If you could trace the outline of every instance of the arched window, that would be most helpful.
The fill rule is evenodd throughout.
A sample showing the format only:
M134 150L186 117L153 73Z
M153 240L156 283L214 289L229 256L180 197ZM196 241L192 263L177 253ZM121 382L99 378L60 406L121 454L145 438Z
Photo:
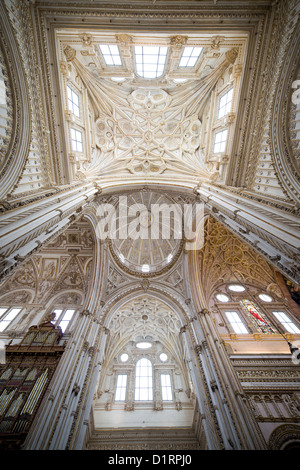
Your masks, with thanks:
M136 363L135 386L135 400L140 401L148 401L153 400L153 373L151 361L146 358L142 358Z

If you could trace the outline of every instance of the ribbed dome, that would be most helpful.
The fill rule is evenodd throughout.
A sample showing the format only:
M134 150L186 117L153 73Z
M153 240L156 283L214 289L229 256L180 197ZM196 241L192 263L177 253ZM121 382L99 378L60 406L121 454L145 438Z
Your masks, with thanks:
M110 247L113 255L118 264L133 274L138 274L144 276L152 276L161 273L166 266L170 266L177 258L180 252L182 244L182 238L181 234L182 224L180 212L177 206L171 199L164 195L150 191L140 191L132 194L121 200L117 208L116 235L111 241Z

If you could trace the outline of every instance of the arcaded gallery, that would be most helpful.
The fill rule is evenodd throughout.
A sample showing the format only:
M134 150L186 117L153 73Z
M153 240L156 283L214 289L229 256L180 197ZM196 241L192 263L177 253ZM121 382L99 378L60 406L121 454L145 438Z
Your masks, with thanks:
M300 2L296 0L81 0L2 0L0 4L0 429L0 450L174 451L235 450L300 450L300 289L299 285L300 195Z

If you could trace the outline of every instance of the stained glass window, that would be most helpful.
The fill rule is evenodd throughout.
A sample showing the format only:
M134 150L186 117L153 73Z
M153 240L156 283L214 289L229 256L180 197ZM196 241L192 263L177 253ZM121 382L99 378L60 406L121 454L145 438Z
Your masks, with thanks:
M257 329L263 333L270 334L278 333L276 329L271 325L268 319L258 306L252 302L245 299L240 301L242 307L245 312L251 323L255 325L256 329Z

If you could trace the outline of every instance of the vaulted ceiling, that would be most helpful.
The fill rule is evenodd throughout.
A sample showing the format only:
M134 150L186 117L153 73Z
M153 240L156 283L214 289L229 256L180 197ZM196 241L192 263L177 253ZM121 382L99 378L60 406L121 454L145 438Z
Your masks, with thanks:
M70 162L74 164L73 175L74 179L100 179L106 181L126 179L136 181L141 178L158 182L161 177L174 179L181 184L190 181L225 179L224 166L228 167L231 144L234 137L234 122L239 103L240 85L247 46L247 35L237 32L218 35L211 33L181 35L146 33L110 33L89 29L85 31L56 29L56 47L61 77L60 90L65 118L64 123ZM214 148L217 134L225 130L223 147ZM221 98L226 101L228 90L230 97L226 112L219 112ZM75 113L67 93L75 95L76 105L81 110ZM74 140L75 130L82 144L79 149ZM111 55L110 50L116 53Z

